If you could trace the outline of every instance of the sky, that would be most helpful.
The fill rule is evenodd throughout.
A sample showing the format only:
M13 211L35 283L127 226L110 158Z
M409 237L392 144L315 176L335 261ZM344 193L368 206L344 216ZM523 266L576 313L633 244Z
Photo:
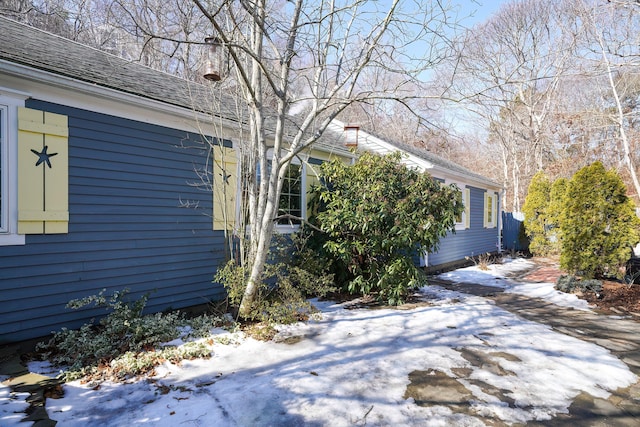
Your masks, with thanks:
M471 26L485 21L492 15L497 12L502 5L511 2L506 0L479 0L475 1L471 0L461 0L455 1L455 0L451 3L458 5L462 16L469 16L465 21L466 26Z
M130 381L125 384L104 382L97 386L76 381L64 385L64 398L48 399L46 408L50 417L63 427L106 426L333 426L369 425L480 426L484 417L509 423L524 423L530 420L544 421L567 411L573 400L582 393L606 399L613 390L635 383L637 379L627 366L602 347L553 331L550 327L523 319L500 308L485 299L428 285L420 290L420 298L426 302L404 309L350 309L344 304L315 301L322 313L309 321L281 327L274 341L262 342L243 336L241 332L211 331L228 344L211 344L212 358L184 362L179 366L167 363L158 368L154 376ZM554 290L552 283L522 284L505 278L512 272L523 271L533 266L529 260L517 259L484 271L471 267L447 273L444 278L499 287L506 291L545 298L557 304L583 310L590 310L586 302ZM467 392L470 406L467 411L455 411L443 401L420 407L407 392L411 376L420 373L447 378ZM0 426L19 426L26 395L13 393L5 386L0 386ZM32 371L46 373L52 368L42 363L29 365ZM469 355L482 355L492 363L473 363ZM486 390L501 390L501 396Z

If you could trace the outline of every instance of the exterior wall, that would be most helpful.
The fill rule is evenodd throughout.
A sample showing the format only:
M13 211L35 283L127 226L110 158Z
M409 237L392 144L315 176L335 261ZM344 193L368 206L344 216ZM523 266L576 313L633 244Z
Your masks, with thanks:
M112 291L129 288L133 300L149 292L148 311L183 308L223 297L225 289L211 282L217 266L225 258L223 233L212 231L212 195L189 184L199 182L193 167L205 167L207 152L198 142L199 136L186 132L36 100L27 100L26 107L67 115L69 119L69 234L27 235L24 246L0 246L0 343L40 337L63 327L76 327L93 317L103 315L104 309L69 310L64 307L69 300L95 294L106 288L109 295ZM180 206L187 203L198 208Z
M496 251L499 237L499 227L489 228L484 228L484 197L485 189L470 187L470 228L463 230L459 230L455 233L451 233L441 240L440 245L437 252L428 255L428 267L436 266L458 261L465 260L465 256L476 256L483 253Z

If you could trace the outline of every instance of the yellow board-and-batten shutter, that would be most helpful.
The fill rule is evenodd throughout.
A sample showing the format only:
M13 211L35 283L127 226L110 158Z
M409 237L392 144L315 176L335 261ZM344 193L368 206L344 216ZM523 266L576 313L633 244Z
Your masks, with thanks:
M217 145L213 149L213 230L230 230L234 228L236 219L236 213L238 186L238 172L237 170L238 160L236 151L232 148L226 147L222 145Z
M465 222L464 227L467 229L471 228L470 227L471 205L470 189L465 187L463 191L464 191L465 209Z
M55 234L68 233L69 212L68 207L68 116L21 107L18 110L18 234Z

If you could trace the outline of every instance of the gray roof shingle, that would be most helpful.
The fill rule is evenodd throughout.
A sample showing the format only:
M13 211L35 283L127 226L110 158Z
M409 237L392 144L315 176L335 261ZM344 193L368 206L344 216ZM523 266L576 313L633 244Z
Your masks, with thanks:
M197 101L210 99L211 92L207 86L187 81L183 79L116 56L56 35L0 16L0 59L23 65L92 84L189 109L196 109L206 112L207 102ZM226 118L233 118L233 110L219 111Z

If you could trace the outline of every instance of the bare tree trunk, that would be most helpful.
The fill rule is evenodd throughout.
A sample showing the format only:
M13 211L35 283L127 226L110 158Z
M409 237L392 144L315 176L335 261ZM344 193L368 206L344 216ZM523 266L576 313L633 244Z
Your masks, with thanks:
M614 80L610 62L605 50L603 41L599 36L599 41L602 51L603 62L605 66L608 79L612 93L616 106L616 112L614 120L618 129L624 152L624 161L630 174L637 195L640 197L640 182L633 163L631 154L630 143L626 133L624 121L625 121L623 108L621 103L619 94Z

